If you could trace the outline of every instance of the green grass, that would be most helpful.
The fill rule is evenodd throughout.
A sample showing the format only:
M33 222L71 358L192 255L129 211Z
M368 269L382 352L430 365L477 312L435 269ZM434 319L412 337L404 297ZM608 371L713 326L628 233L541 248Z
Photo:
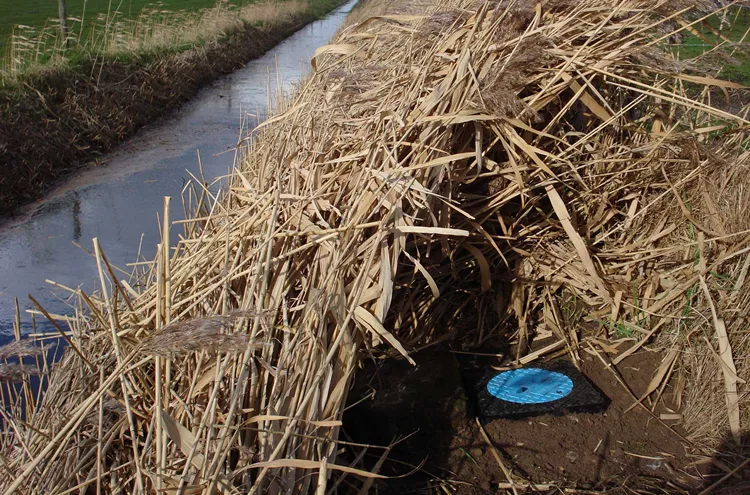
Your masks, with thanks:
M610 329L613 333L615 337L620 338L631 338L635 336L636 330L625 323L619 321L613 322L608 319L604 320L596 319L593 320L605 326Z
M318 18L322 18L339 6L344 4L347 0L308 0L308 6L309 12Z
M67 13L71 29L80 29L80 20L85 9L84 24L89 20L95 19L97 15L118 12L129 18L136 17L144 7L155 8L173 11L180 10L194 11L215 5L216 0L163 0L159 1L151 0L66 0ZM54 23L58 16L57 0L0 0L0 51L5 51L15 25L25 25L37 28L41 28L50 23ZM242 5L253 2L253 0L230 0L233 5Z
M670 47L682 60L693 59L699 59L709 56L708 52L718 45L722 40L707 27L697 23L694 27L704 39L686 31L682 31L683 37L681 45L671 45ZM726 64L718 76L724 79L746 85L750 85L750 50L741 47L735 50L728 46L723 46L717 49L727 55L731 55L735 62ZM750 9L736 7L729 10L728 18L732 25L723 27L720 34L733 42L741 41L750 26ZM715 31L719 31L721 24L721 18L715 15L706 20ZM750 36L744 38L744 43L750 43Z
M216 0L168 0L153 4L146 0L119 0L106 15L110 0L88 0L83 29L74 9L69 17L70 36L67 44L63 43L57 24L49 19L40 27L16 28L12 43L7 43L4 56L0 62L0 87L12 87L15 81L42 71L68 71L93 60L141 61L168 54L188 50L212 40L221 41L247 26L263 27L281 20L291 21L294 16L303 15L320 18L342 3L342 0L230 0L231 8L218 4ZM84 0L72 0L82 5ZM45 0L56 4L56 0Z

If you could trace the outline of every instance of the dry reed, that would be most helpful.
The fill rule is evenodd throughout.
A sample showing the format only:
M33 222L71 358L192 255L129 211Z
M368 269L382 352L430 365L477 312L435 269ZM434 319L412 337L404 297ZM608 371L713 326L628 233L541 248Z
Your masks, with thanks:
M77 291L83 310L69 320L72 346L50 374L43 404L31 412L3 444L1 480L8 493L64 493L84 489L108 493L323 493L370 487L366 480L379 475L339 462L341 416L361 350L385 343L409 360L407 351L448 336L451 320L462 311L479 314L475 345L503 327L517 341L521 363L545 356L544 351L527 354L535 335L548 333L574 361L581 349L599 345L618 362L647 345L668 346L671 352L646 394L658 401L666 384L682 374L686 425L704 442L750 422L744 383L750 378L746 360L750 242L745 181L750 163L748 107L735 115L721 108L739 87L697 72L669 72L677 64L657 50L672 32L663 26L697 23L707 3L634 0L512 1L450 0L399 5L370 0L332 44L317 50L310 80L253 134L227 188L215 195L200 177L186 190L184 233L176 248L162 245L154 262L140 264L133 281L119 281L94 241L102 292L93 296ZM694 413L716 421L703 433L692 421ZM162 216L163 240L169 239L169 200ZM228 350L221 340L232 336L240 347ZM104 406L112 398L121 406L115 414Z

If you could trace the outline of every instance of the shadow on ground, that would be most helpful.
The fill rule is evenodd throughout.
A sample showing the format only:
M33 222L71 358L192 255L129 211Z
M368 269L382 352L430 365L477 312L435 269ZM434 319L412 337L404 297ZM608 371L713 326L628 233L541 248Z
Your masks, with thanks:
M543 486L551 482L558 486L587 490L591 493L684 495L700 493L711 487L710 494L735 495L750 493L750 461L743 465L750 455L750 433L739 447L731 436L717 450L712 462L702 464L699 473L678 431L671 431L642 409L628 410L634 401L622 389L612 373L591 356L583 357L583 373L612 400L608 410L598 413L549 414L517 420L495 420L484 426L492 446L482 437L471 402L467 401L456 354L447 350L431 350L414 354L416 367L403 360L369 361L359 373L349 397L349 408L344 416L344 438L351 442L376 446L395 445L388 454L386 461L378 465L384 449L358 446L349 448L347 462L389 477L375 482L368 493L389 494L417 494L448 493L463 495L505 493L509 483L498 463L497 456L512 473L515 480L524 479ZM659 360L645 353L629 360L619 371L638 394L645 385L635 379L648 380ZM349 487L356 494L361 486L353 484ZM544 493L557 493L551 485Z
M396 443L379 472L384 475L395 478L377 482L378 493L433 493L439 480L453 478L452 473L446 470L454 436L468 422L467 406L457 362L453 354L445 350L421 352L414 356L416 367L403 360L370 361L358 374L356 383L350 395L351 407L344 416L344 431L353 442L380 446ZM374 467L383 451L369 448L362 462L369 470ZM466 462L472 462L471 455L467 450Z
M707 464L702 473L705 480L703 490L713 495L745 495L750 493L750 432L746 432L741 435L739 445L731 434L726 435L713 457L710 464Z

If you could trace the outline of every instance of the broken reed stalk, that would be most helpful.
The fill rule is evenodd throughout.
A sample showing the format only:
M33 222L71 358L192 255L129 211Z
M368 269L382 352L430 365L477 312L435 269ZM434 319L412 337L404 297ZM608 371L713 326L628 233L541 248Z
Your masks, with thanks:
M745 211L749 160L747 107L734 114L712 105L710 86L730 95L743 89L666 55L659 47L672 33L694 23L710 2L655 2L642 0L442 1L399 4L370 0L333 43L316 50L311 78L245 141L245 155L222 191L214 192L200 179L185 190L193 216L184 222L186 234L170 256L167 201L161 246L154 262L135 265L133 280L119 284L94 241L102 292L82 299L91 310L72 319L81 352L97 372L90 373L72 347L49 374L49 385L31 426L18 422L19 433L8 431L2 450L6 468L0 474L6 492L55 493L96 485L98 492L146 493L158 488L175 493L306 493L368 486L362 480L381 476L348 464L337 435L360 351L386 343L394 355L446 338L467 321L481 328L461 337L478 343L493 336L520 341L518 360L524 362L562 351L576 359L582 342L629 354L655 342L706 357L708 350L695 332L715 338L714 320L723 320L734 357L748 349L741 336L746 322L732 316L750 308L746 263L750 252L750 224ZM690 382L685 393L700 389L694 378L724 369L711 357L696 362L684 357L676 367ZM723 390L712 386L701 402L712 406L718 429L730 428ZM556 341L529 355L528 343L543 333ZM659 395L673 368L670 362L652 388ZM750 369L736 365L740 398ZM686 401L685 422L690 425L693 405ZM349 475L346 484L329 482L341 473ZM713 304L697 289L703 279ZM697 438L716 438L696 429ZM750 420L742 407L740 425Z

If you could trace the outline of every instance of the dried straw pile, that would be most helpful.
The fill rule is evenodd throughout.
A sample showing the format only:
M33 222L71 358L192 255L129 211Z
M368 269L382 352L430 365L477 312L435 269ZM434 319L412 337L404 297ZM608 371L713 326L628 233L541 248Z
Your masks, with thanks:
M134 282L120 282L95 243L104 295L79 294L80 310L71 324L70 349L51 373L43 403L27 419L4 422L2 485L26 493L67 493L87 486L108 493L142 493L165 488L171 493L304 493L367 486L367 474L336 462L341 414L360 353L384 342L397 353L446 337L451 318L469 308L479 327L474 343L512 327L522 356L536 333L552 332L557 341L544 352L612 347L605 339L622 339L616 359L656 340L670 347L662 371L652 385L658 395L669 378L685 384L686 423L703 439L750 421L742 379L750 377L745 361L731 359L747 350L745 320L749 305L750 219L745 213L749 161L747 108L741 117L719 109L735 86L685 73L686 67L662 54L660 45L703 4L694 1L582 0L410 3L407 12L373 0L333 44L318 50L311 79L259 131L226 194L214 198L198 180L186 196L185 206L193 215L178 246L161 252ZM696 425L711 418L717 431L701 431ZM168 212L165 207L163 239L168 239ZM691 399L700 393L708 413Z

